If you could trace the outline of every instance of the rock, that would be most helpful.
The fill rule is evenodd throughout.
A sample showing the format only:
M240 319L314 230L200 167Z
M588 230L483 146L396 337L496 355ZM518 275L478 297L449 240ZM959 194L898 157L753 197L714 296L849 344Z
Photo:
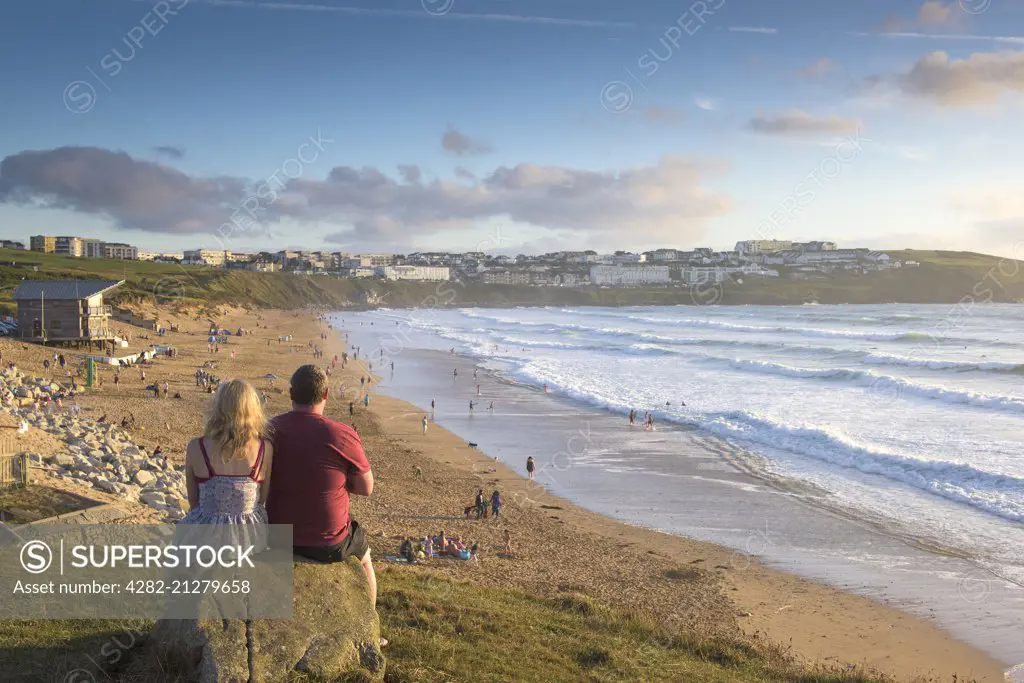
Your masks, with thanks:
M76 462L75 457L69 454L61 453L49 457L49 462L59 467L68 468L75 466Z
M139 470L135 475L134 479L136 484L143 487L151 485L157 478L151 473L145 470Z
M99 478L94 482L94 486L99 489L109 493L117 493L117 485L114 483L104 479Z
M192 677L201 683L232 683L251 680L266 683L284 683L299 674L316 680L383 680L385 661L379 647L379 619L370 600L367 582L358 562L351 558L348 562L327 565L303 562L295 563L293 617L287 620L252 620L247 628L243 620L159 620L151 633L153 642L180 654L182 660L198 662Z
M147 491L140 494L140 500L151 507L163 506L165 503L165 497L163 494L152 491Z

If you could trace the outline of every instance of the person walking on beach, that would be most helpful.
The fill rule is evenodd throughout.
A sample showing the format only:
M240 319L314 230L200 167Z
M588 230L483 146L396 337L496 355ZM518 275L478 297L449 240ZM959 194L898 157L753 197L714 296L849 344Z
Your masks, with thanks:
M453 377L456 378L457 378L458 374L458 371L456 367L453 371Z
M526 463L526 467L529 481L534 481L534 477L535 465L534 460L532 456L528 456Z
M491 501L492 517L498 518L501 505L501 501L499 492L496 488L492 493L491 497Z
M369 401L369 395L370 394L366 393L363 398L364 408L368 407Z
M349 413L350 417L354 417L354 404L351 400L349 403Z
M324 563L344 562L351 555L358 559L368 581L371 600L376 604L377 586L370 551L363 528L349 514L349 495L370 496L374 488L374 476L358 435L350 427L326 417L324 412L329 396L328 380L324 372L315 365L304 365L297 369L290 381L291 411L276 417L271 421L276 454L273 475L274 481L266 504L270 523L292 525L295 554Z
M422 418L421 422L422 426L422 434L425 436L427 432L428 423L428 419L426 415L425 414Z
M634 408L629 411L628 421L629 419L629 425L634 425L635 423L636 412Z
M477 384L476 387L476 395L479 396L481 395L481 388L480 384Z
M474 411L474 403L471 399L469 402L469 412L472 414Z
M486 505L485 500L483 489L479 489L475 499L476 513L476 519L479 520L483 516L486 509Z

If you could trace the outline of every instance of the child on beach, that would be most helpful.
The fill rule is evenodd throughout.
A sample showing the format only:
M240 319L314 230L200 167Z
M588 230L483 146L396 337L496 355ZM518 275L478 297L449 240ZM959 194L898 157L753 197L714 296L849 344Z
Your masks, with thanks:
M505 545L504 552L511 557L512 553L512 548L511 535L509 530L505 528L504 535Z
M526 466L529 481L534 481L534 475L535 465L534 460L532 456L528 456Z

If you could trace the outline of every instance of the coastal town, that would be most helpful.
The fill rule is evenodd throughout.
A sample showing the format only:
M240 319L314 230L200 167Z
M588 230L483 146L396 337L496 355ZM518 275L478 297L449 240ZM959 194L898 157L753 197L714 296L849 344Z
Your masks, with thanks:
M706 246L689 250L665 248L642 252L618 251L606 255L593 251L560 251L536 255L494 255L479 251L461 253L443 252L418 252L403 254L284 250L273 252L249 253L203 248L173 252L143 251L134 246L84 237L35 235L30 238L28 250L72 257L138 260L220 268L344 278L366 278L386 280L433 281L455 280L495 285L520 285L570 287L686 286L716 284L748 278L782 278L809 280L828 278L834 274L863 275L920 265L914 261L901 261L884 252L865 248L840 248L830 241L748 240L737 242L732 250L717 250ZM5 240L0 248L25 249L24 243Z

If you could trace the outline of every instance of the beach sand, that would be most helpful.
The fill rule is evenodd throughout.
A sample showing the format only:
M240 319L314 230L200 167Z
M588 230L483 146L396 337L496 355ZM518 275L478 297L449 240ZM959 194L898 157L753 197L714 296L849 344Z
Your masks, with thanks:
M355 398L366 366L352 363L344 370L335 369L327 414L357 426L378 483L371 499L354 498L351 513L366 527L375 557L395 552L403 535L419 537L442 530L481 544L480 565L440 559L425 564L432 570L485 585L516 587L546 597L568 591L586 593L615 606L642 608L660 617L668 628L683 626L708 634L741 632L789 646L793 654L808 661L872 667L908 681L924 675L940 680L1003 681L1003 665L978 650L951 638L932 624L879 603L768 568L749 558L738 564L733 549L639 528L595 514L549 494L434 423L422 435L422 412L408 403L372 392L368 410L357 400L354 419L348 416L348 397ZM233 337L213 355L207 349L208 318L165 313L161 319L180 325L181 331L150 342L174 344L178 358L157 360L142 383L136 368L123 372L121 385L113 387L111 369L104 370L104 385L79 399L84 416L118 421L131 411L142 428L134 434L137 442L151 449L160 444L169 456L180 459L188 440L200 433L207 396L195 385L194 370L208 359L217 362L213 373L223 378L244 377L268 393L268 411L273 415L288 409L287 378L298 365L314 361L309 343L328 330L308 312L247 311L234 307L216 318L219 327L253 329L252 336ZM478 489L501 489L504 502L500 519L466 520L462 514ZM4 362L12 360L29 373L43 375L42 359L53 352L0 339ZM166 380L183 399L154 399L145 385ZM330 333L322 365L345 348L339 335ZM503 555L505 528L512 534L513 556ZM291 334L294 340L279 344L277 336ZM268 372L280 377L271 388ZM152 516L139 509L139 522ZM401 570L415 572L422 568L401 566Z

